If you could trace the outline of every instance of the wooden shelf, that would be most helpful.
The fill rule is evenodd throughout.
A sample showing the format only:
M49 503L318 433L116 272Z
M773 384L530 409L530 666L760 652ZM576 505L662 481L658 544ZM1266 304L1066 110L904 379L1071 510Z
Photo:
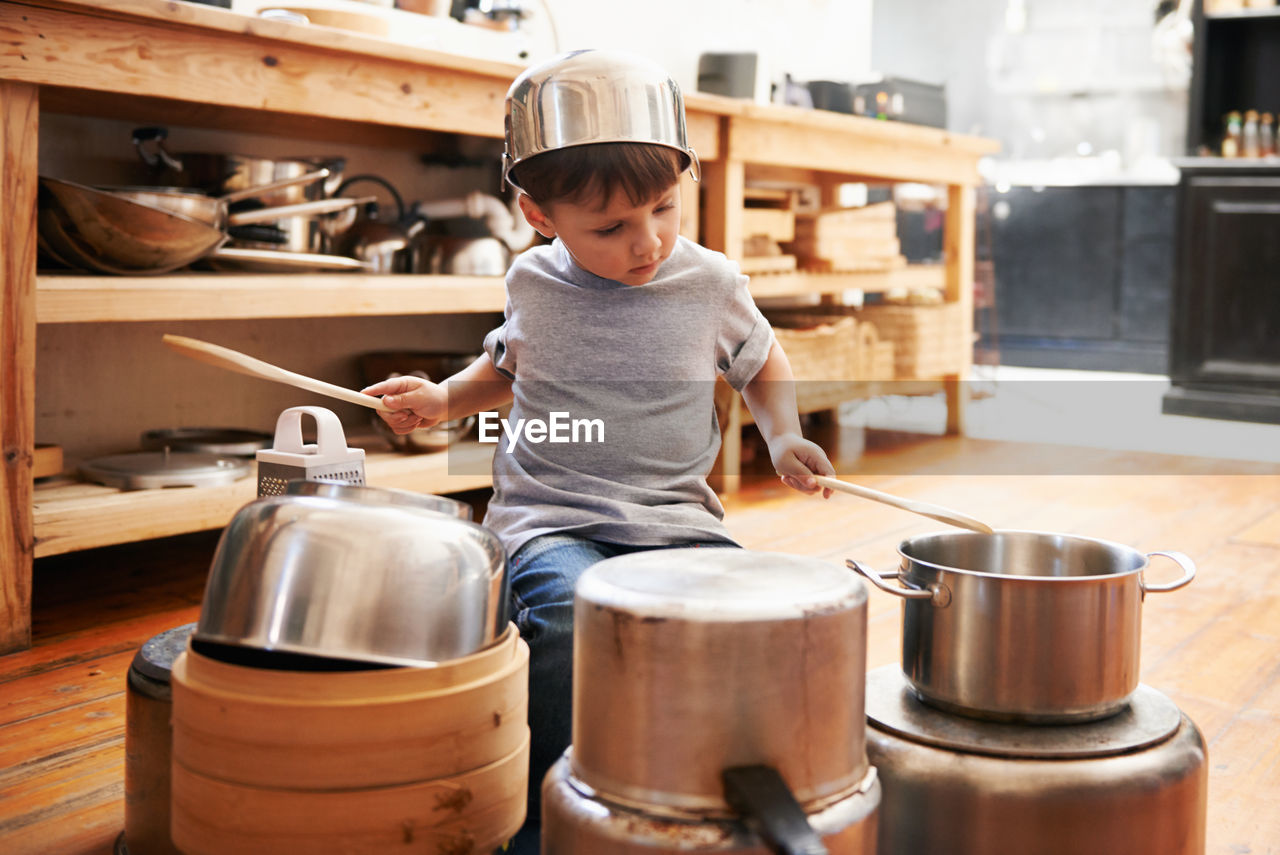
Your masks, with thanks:
M35 484L34 494L35 557L223 527L240 507L256 498L256 472L227 486L156 489L126 491L62 477ZM365 480L371 486L405 489L427 493L448 493L491 486L490 462L494 446L465 441L450 447L447 451L428 454L405 454L383 451L366 450ZM351 445L365 445L364 441L352 439Z
M866 293L881 293L898 289L944 289L946 285L946 271L942 265L910 265L901 269L884 271L819 273L801 271L784 273L756 274L752 276L749 288L753 298L787 297L841 293L850 290L860 290Z
M37 323L65 323L268 318L342 317L490 312L501 312L506 304L503 277L417 275L293 274L183 274L154 277L117 277L42 273L37 279L36 307ZM839 293L853 289L869 293L901 289L945 288L945 269L940 265L914 265L891 271L822 273L797 272L753 274L750 287L754 297L783 297Z
M506 303L503 277L475 276L316 274L250 274L200 273L145 277L40 274L36 281L36 323L76 323L81 322L373 316L502 311Z

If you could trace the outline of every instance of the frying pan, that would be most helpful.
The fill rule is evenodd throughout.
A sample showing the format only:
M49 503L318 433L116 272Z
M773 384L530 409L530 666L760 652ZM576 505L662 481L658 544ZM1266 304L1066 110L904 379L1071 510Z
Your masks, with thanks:
M165 344L182 354L205 363L255 377L289 385L329 397L388 413L397 411L382 403L381 399L310 377L292 372L231 349L188 337L167 334L162 337Z

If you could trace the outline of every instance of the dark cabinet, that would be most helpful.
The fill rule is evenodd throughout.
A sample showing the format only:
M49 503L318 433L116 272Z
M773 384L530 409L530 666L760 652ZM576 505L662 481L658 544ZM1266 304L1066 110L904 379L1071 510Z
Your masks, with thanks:
M1184 164L1179 194L1178 261L1170 361L1171 389L1164 402L1165 412L1280 423L1280 166L1219 162Z
M1174 186L1095 185L1087 186L1014 187L990 196L991 250L996 279L998 330L1001 363L1035 367L1165 373L1173 280Z

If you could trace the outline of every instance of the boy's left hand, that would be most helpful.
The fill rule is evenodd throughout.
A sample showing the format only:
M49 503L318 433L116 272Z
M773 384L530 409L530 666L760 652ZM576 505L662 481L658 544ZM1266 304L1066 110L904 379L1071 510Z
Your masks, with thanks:
M834 477L836 472L825 451L818 445L796 434L786 434L777 438L770 446L770 457L776 471L786 485L801 492L813 494L821 490L824 498L829 498L833 491L828 488L821 488L814 478L814 474Z

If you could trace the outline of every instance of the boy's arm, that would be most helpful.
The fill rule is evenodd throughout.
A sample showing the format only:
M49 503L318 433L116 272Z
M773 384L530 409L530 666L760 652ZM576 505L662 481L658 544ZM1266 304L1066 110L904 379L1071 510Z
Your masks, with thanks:
M825 452L817 445L802 437L793 376L789 361L778 343L774 342L763 366L741 392L751 414L768 446L772 463L784 482L795 489L809 493L817 492L820 488L811 476L815 474L835 476L835 470ZM824 498L831 495L830 489L823 489Z
M383 397L383 402L397 411L393 413L378 412L396 434L404 434L421 427L430 427L441 422L457 420L481 411L495 409L512 401L511 379L497 371L488 355L481 355L467 367L438 384L412 376L393 377L362 389L362 393Z

